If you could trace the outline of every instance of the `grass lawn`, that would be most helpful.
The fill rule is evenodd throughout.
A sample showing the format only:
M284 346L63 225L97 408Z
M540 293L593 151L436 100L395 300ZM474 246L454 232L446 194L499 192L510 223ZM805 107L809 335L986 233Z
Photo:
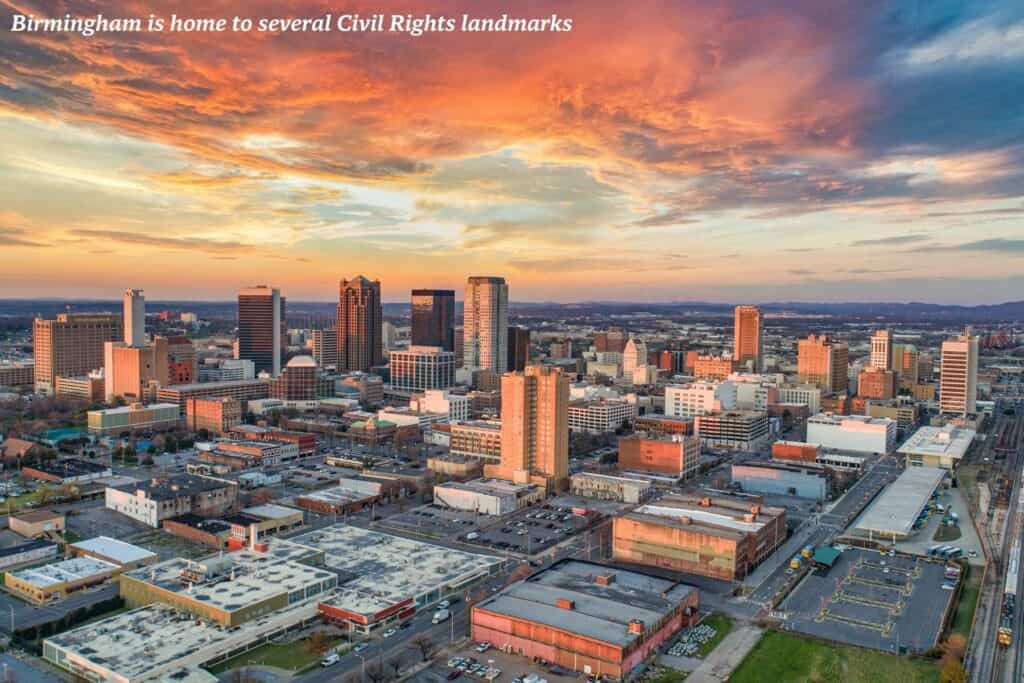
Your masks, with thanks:
M304 640L295 643L285 644L267 643L252 650L210 667L209 671L216 675L240 667L259 664L278 667L286 670L297 671L308 667L321 659L322 655L313 653L306 649ZM338 639L328 642L332 647L342 641Z
M944 524L940 524L933 537L933 540L937 542L946 542L955 540L961 538L961 532L958 525L948 526Z
M696 653L696 657L703 658L715 649L718 645L732 629L733 625L733 621L726 616L715 613L708 616L701 622L716 629L716 634L709 640L701 645Z
M961 590L959 601L951 628L950 633L958 633L967 638L969 635L980 592L981 572L970 568L964 585Z
M787 633L768 631L730 678L730 683L760 683L768 680L774 683L821 682L841 681L845 683L875 683L879 681L899 681L903 683L936 683L939 677L939 669L933 662L909 659L886 654L807 639Z

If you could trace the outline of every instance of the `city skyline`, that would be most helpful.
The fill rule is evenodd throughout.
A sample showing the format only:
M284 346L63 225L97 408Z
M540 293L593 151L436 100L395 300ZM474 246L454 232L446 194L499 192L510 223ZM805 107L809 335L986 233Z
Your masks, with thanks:
M755 13L730 5L639 3L625 12L610 3L569 3L558 12L576 19L571 34L427 35L416 39L391 35L117 35L117 50L108 38L5 33L2 41L17 61L0 85L0 201L0 246L14 257L0 277L0 297L100 295L134 281L153 298L227 299L255 273L297 300L327 300L341 273L371 272L386 285L388 302L419 286L459 289L467 274L501 274L520 301L917 301L968 305L1015 298L1022 285L1024 148L1016 137L1014 87L1024 73L1024 60L1012 36L1024 26L1024 9L1009 2L970 7L936 3L910 10L886 3L817 10L797 2L778 2ZM471 8L453 1L422 7L406 1L400 9L455 14ZM113 17L130 9L112 0L94 7ZM296 16L317 14L317 6L299 4L290 10ZM16 8L47 15L31 1ZM528 2L519 13L547 11ZM475 15L496 8L474 4ZM224 14L244 12L225 3Z

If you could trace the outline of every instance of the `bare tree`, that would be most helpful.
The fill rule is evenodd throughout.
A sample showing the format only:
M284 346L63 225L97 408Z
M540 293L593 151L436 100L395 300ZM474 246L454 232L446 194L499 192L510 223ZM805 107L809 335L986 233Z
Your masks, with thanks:
M421 633L409 640L408 647L419 651L423 662L430 659L434 649L434 641L427 633Z
M374 663L366 666L365 673L366 678L372 683L383 683L383 681L387 680L387 675L383 669L379 664Z

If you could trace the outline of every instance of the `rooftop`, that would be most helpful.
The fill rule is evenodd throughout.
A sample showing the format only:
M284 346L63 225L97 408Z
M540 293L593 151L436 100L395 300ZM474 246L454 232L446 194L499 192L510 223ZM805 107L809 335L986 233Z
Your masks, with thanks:
M66 478L110 471L110 467L104 464L75 458L62 459L33 464L32 469L62 478Z
M947 456L955 458L963 457L973 441L976 434L975 430L957 426L952 424L948 424L942 427L935 427L925 426L920 428L898 449L897 453L903 455L914 454L940 456Z
M279 519L291 516L297 514L302 514L301 510L273 504L264 504L245 508L242 512L249 515L265 519Z
M690 527L700 532L737 539L745 534L758 532L768 522L784 512L782 508L763 506L756 497L751 499L701 495L668 495L655 503L642 505L625 516L649 522Z
M108 562L86 557L81 557L61 561L39 567L21 570L12 573L14 577L27 582L39 588L45 588L55 585L79 580L115 571L119 567Z
M456 587L485 574L492 566L501 562L500 558L470 553L415 540L342 524L337 524L283 540L271 539L281 545L300 544L323 551L325 566L354 578L342 584L327 603L355 613L371 616L402 601L421 596L445 586Z
M140 490L144 492L147 497L154 500L167 500L219 489L235 485L234 482L205 476L184 474L166 478L156 478L140 481L133 484L115 487L117 490L133 494Z
M144 548L105 536L101 536L71 544L71 547L83 551L96 554L120 564L130 564L156 557L156 554Z
M99 413L104 415L125 414L148 410L157 410L161 409L168 410L172 409L179 410L179 405L170 403L154 403L146 405L134 404L112 408L89 411L91 413Z
M477 609L539 623L574 634L625 648L641 637L629 631L629 621L636 619L642 621L647 629L653 628L697 588L645 574L577 560L564 560L508 587L478 604ZM559 600L570 600L571 610L558 606ZM598 584L598 576L611 579Z
M925 467L910 467L903 472L871 505L856 524L856 530L865 533L906 536L910 533L917 518L946 473L944 469Z

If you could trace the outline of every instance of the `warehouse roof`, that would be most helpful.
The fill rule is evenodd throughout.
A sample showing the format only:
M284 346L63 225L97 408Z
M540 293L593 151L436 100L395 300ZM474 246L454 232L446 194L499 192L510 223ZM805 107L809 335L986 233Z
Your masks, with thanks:
M640 638L640 634L630 632L630 620L642 620L645 631L657 626L666 616L695 591L694 587L650 575L577 560L563 560L479 603L478 609L545 625L576 635L623 647L627 646Z
M946 471L938 468L922 467L911 467L904 471L871 505L856 524L856 529L861 532L889 536L908 536L915 522L932 494L944 478Z
M122 565L134 563L156 557L156 554L144 548L105 536L101 536L71 544L71 547L88 553L95 554Z

